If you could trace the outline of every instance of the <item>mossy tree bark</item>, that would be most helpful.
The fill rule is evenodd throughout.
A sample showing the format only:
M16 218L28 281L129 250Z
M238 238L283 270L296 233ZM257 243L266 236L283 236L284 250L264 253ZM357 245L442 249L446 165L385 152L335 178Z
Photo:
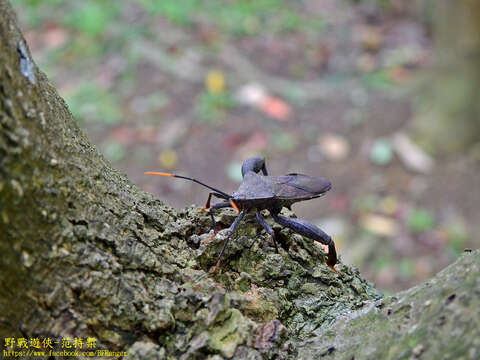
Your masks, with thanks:
M226 251L221 271L214 279L207 271L214 264L225 235L224 230L208 243L209 216L194 209L174 210L140 190L124 176L112 168L88 141L75 123L66 105L35 65L17 25L12 9L6 0L0 1L0 338L97 338L97 349L129 352L131 358L173 359L268 358L314 358L324 346L319 340L334 331L341 337L345 332L341 321L352 323L352 330L362 334L365 324L357 320L374 309L390 306L397 315L395 304L401 300L411 305L404 313L417 309L415 291L400 296L398 301L391 299L381 300L378 292L351 267L338 265L341 275L333 272L325 265L325 254L319 245L272 224L282 245L277 254L271 241L253 219L247 219ZM477 295L466 298L457 291L458 301L445 302L443 295L431 299L431 308L442 309L453 303L469 303L444 316L447 324L455 317L461 319L478 315L478 280L478 253L467 256L432 283L431 289L462 287ZM406 336L409 329L401 327L391 333L384 330L395 323L379 317L379 329L369 328L370 349L385 342L385 337ZM325 355L346 358L359 342L355 336L356 343L327 346ZM473 344L478 335L478 328L465 330L465 338L456 336L452 346ZM217 218L220 225L227 226L235 215L225 210ZM465 263L471 264L464 282L449 276L465 270ZM424 346L422 352L438 356L438 348ZM409 353L413 344L409 342L399 350ZM430 335L430 322L426 321L425 334ZM446 344L445 337L437 341Z
M462 359L478 359L480 355L480 280L479 276L480 266L480 251L476 252L463 257L423 284L385 299L369 303L356 312L340 319L334 324L323 331L316 337L300 346L299 357L306 359L317 359L328 353L327 359Z
M462 0L458 1L440 0L434 2L434 22L435 66L429 80L424 93L421 97L419 111L415 123L419 141L433 152L440 153L461 152L475 144L480 144L480 2L475 0Z

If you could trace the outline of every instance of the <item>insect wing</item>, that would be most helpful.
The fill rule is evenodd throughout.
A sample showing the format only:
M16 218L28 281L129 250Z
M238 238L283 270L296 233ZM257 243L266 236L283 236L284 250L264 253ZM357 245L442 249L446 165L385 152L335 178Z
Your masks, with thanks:
M271 177L266 177L274 184L272 185L276 197L283 199L306 198L318 197L325 193L331 189L331 184L327 179L300 174L289 174L285 176Z

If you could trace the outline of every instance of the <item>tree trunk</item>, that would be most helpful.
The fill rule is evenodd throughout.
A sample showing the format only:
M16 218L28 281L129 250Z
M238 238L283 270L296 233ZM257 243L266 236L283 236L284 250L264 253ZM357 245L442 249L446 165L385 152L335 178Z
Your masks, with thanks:
M429 80L424 93L421 97L419 113L414 123L418 135L418 140L433 152L444 153L464 151L474 144L480 144L480 2L476 0L463 0L459 1L439 0L434 2L434 30L435 54L435 66Z
M424 286L385 300L352 266L336 265L342 274L333 273L325 264L325 254L319 245L272 224L282 245L277 254L271 241L252 219L247 218L226 251L220 273L214 277L207 271L214 263L226 233L222 231L208 243L209 216L192 208L176 211L134 186L125 176L114 170L89 142L75 123L65 103L34 64L24 40L18 29L12 9L6 0L0 0L0 253L0 336L3 340L3 356L23 350L20 339L53 339L55 351L67 350L61 340L96 338L96 350L127 351L130 358L175 359L315 358L320 354L341 358L361 357L360 336L364 333L370 354L391 354L394 358L422 352L438 358L445 348L429 345L434 343L459 349L465 357L478 355L478 266L479 252L469 254ZM438 317L414 317L417 311L428 307L442 313L442 326L453 333L434 330ZM235 214L225 210L217 217L220 227L230 224ZM411 330L415 323L422 334L412 351ZM387 339L405 339L405 343L392 343L396 352L384 352ZM476 319L476 329L465 323L465 318ZM44 347L34 351L45 351L45 359L52 349ZM391 306L392 316L382 315ZM347 336L353 339L351 343L340 341ZM427 305L424 296L434 296ZM400 325L390 319L399 319Z
M374 302L369 302L359 310L340 319L334 324L321 332L314 338L300 346L299 357L305 359L317 359L326 354L330 354L327 359L458 359L480 359L480 254L478 250L472 254L466 255L423 284L390 297Z

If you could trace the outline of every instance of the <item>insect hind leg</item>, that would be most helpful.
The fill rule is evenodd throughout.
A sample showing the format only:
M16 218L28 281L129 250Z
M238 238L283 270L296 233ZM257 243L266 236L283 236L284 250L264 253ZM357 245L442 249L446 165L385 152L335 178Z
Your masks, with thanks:
M324 232L316 226L304 220L292 218L287 218L274 213L271 214L274 220L281 225L289 228L295 232L301 235L320 242L321 243L328 246L329 253L328 251L327 265L333 270L338 272L334 267L338 260L334 242L331 237Z

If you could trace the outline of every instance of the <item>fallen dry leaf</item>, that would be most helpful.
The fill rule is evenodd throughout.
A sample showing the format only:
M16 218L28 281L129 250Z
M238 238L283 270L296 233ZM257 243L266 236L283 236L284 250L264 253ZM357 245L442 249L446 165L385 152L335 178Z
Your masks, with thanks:
M238 102L247 105L256 107L265 100L267 96L267 92L263 86L257 83L248 83L240 88L236 96Z
M290 118L292 114L292 110L290 106L280 98L273 96L269 96L267 95L261 103L260 101L259 107L264 113L273 118L277 120L286 121Z
M53 49L61 46L66 43L69 37L69 34L65 28L61 27L56 24L49 24L44 31L43 35L43 39L47 47Z
M396 133L393 138L393 146L395 151L400 159L407 169L416 172L426 174L430 173L433 169L434 165L433 159L426 153L407 136L403 133Z
M152 126L142 126L137 128L136 133L136 137L140 142L145 143L154 143L158 132L157 128Z
M225 79L223 72L222 72L218 70L213 70L208 73L205 81L205 85L208 92L212 94L217 94L221 93L225 90L226 86Z
M176 152L173 150L169 149L163 151L159 154L158 159L159 162L163 168L168 169L172 168L176 166L178 162L178 156Z
M395 236L398 232L398 225L396 221L388 217L381 215L374 214L370 213L371 214L367 214L360 219L360 225L369 231L377 235L390 237Z
M345 159L348 155L350 151L350 145L347 139L341 135L333 134L326 134L319 137L318 144L323 155L329 160L336 161L340 161Z
M403 84L401 83L405 83L409 80L411 73L411 71L406 68L402 66L397 66L388 70L388 75L391 80L396 83Z
M123 145L128 145L132 144L135 140L135 130L131 128L123 126L118 126L109 131L109 135L112 139L119 143Z
M371 25L367 25L362 27L356 32L358 41L365 50L374 52L379 51L383 43L383 35L381 27Z

